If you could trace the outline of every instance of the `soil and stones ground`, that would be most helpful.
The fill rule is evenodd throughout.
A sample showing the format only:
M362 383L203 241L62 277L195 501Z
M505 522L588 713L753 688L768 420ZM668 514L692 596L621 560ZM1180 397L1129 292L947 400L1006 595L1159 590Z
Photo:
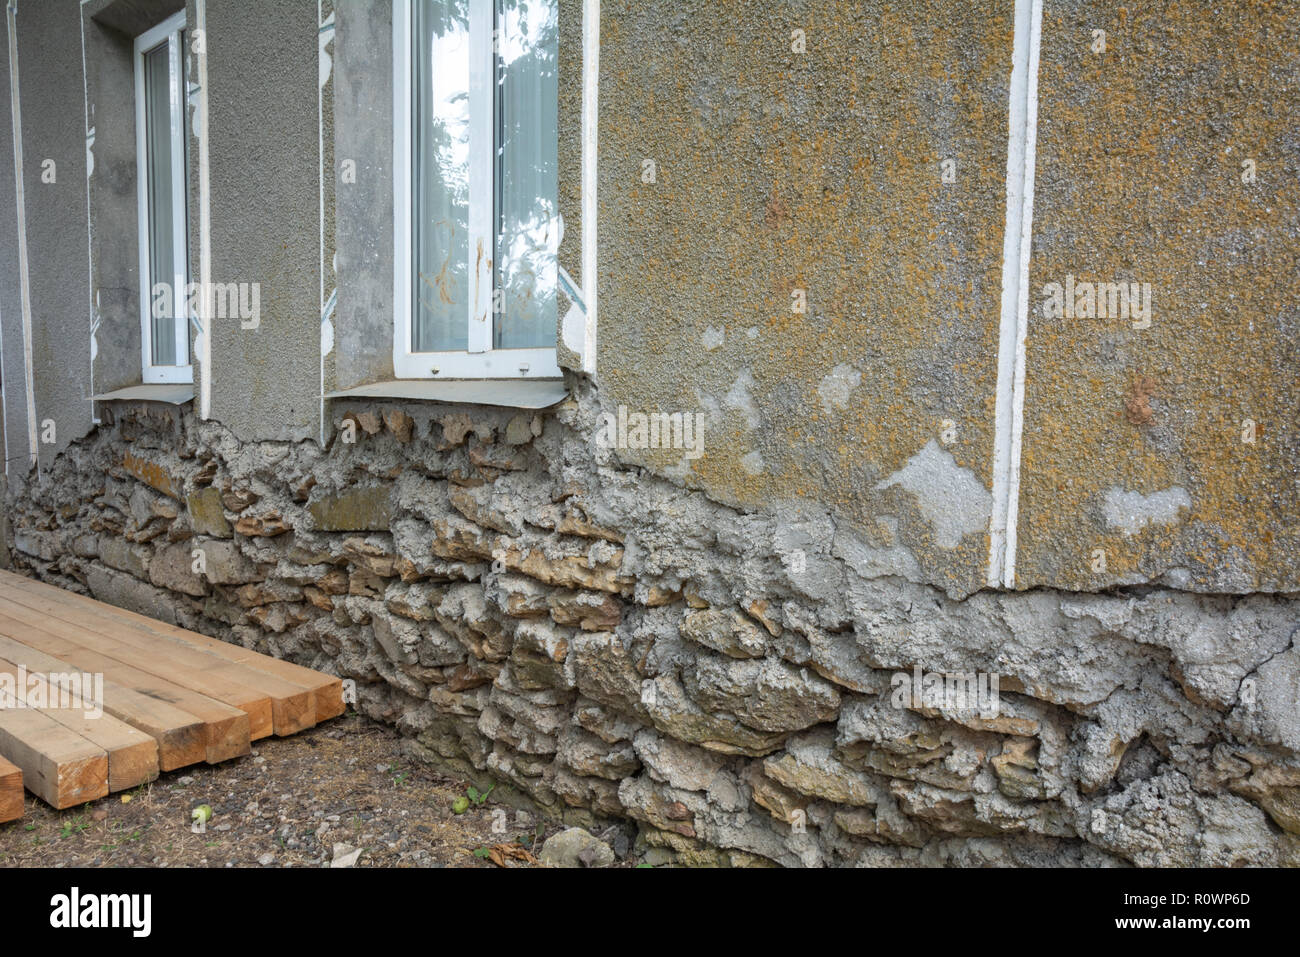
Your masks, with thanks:
M402 756L400 735L393 729L354 714L291 737L259 740L248 756L215 766L201 765L164 774L151 784L59 812L29 794L24 818L0 827L0 867L330 867L337 845L361 850L354 867L535 866L531 851L540 831L542 840L561 829L495 803L490 795L456 815L456 800L467 799L467 785ZM213 812L203 833L194 833L193 811L206 804Z

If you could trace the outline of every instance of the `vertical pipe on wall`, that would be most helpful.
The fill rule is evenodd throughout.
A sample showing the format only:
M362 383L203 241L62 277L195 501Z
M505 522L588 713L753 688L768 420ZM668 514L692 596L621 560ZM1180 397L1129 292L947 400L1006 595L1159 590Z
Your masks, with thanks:
M990 526L990 548L987 585L1014 588L1025 369L1025 339L1028 321L1028 276L1032 227L1037 115L1037 79L1041 33L1042 0L1016 0L1013 63L1010 83L1006 197L1007 202L1004 238L993 474L994 503Z
M200 40L193 48L196 55L199 89L198 133L199 169L200 322L202 330L201 345L197 358L200 368L197 372L199 381L199 418L205 420L210 417L212 368L211 353L211 263L210 173L209 168L207 44L205 0L195 0L195 28Z
M97 351L97 324L95 304L93 253L93 228L90 178L93 171L92 134L85 36L85 24L81 9L78 10L82 57L84 114L86 142L87 259L88 275L88 317L91 346L89 351L88 396L95 396L94 379L94 363ZM91 401L91 417L92 425L100 424Z
M591 376L596 373L597 323L597 225L598 169L597 165L600 25L600 0L585 0L583 11L582 161L581 180L582 202L582 282L586 311L583 357L583 370Z

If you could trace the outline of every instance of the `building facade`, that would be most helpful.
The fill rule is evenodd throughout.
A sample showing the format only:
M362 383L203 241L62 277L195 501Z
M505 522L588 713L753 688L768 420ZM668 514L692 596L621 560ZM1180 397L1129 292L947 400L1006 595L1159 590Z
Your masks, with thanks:
M143 613L339 674L355 683L357 710L400 727L413 754L552 818L584 825L628 819L660 859L722 864L1293 864L1300 861L1300 440L1296 434L1300 317L1300 6L1292 2L1123 6L1090 0L646 4L593 0L6 0L0 81L0 345L8 560L23 572Z

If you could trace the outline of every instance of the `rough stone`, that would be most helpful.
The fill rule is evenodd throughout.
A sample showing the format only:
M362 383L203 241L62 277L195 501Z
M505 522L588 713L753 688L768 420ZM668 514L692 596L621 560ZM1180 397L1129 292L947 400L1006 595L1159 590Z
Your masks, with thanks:
M393 517L391 489L383 486L372 486L363 488L354 488L335 493L314 493L307 506L316 528L322 531L388 531Z
M570 827L552 836L544 842L539 857L543 863L553 867L571 868L582 867L609 867L617 861L613 850L606 844L582 828Z
M193 491L187 496L186 503L191 524L195 534L219 538L231 538L232 528L225 515L220 493L217 489L210 486Z

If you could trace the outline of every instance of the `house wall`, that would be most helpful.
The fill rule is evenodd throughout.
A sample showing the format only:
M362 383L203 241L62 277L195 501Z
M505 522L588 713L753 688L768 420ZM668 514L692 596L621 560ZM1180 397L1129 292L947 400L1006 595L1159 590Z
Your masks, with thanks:
M3 213L9 226L6 246L5 287L0 312L6 351L6 414L14 410L6 431L19 465L34 452L45 466L73 440L89 431L91 415L87 389L90 358L84 92L81 88L81 52L78 5L66 2L28 5L5 23L5 42L10 50L11 21L17 29L18 96L12 97L15 70L11 61L7 87L10 122L6 127L5 182L15 184ZM25 222L26 272L18 239L18 222ZM45 370L39 378L27 377L26 349L31 352L31 367ZM17 189L16 169L21 169L21 191ZM21 138L21 155L15 155L15 143Z
M7 507L17 567L68 588L352 679L360 711L401 728L412 754L570 824L632 821L652 860L740 864L1294 864L1300 861L1300 673L1286 476L1295 450L1280 409L1295 393L1288 335L1296 222L1285 90L1294 88L1293 17L1241 14L1231 52L1185 7L1167 4L1162 21L1050 0L1043 15L1034 221L1028 265L1019 551L1010 585L989 586L991 534L1008 406L1005 241L1017 56L1028 50L1023 3L803 6L600 3L598 73L581 57L596 4L561 0L560 189L565 231L559 259L587 302L564 301L559 330L570 398L548 410L322 397L391 374L391 7L385 0L261 6L205 0L212 279L263 284L259 327L217 324L193 404L98 403L101 424L32 471L10 460ZM1066 273L1151 282L1157 291L1150 329L1044 318L1037 289ZM703 450L610 448L601 440L617 411L703 414ZM7 242L0 255L5 433L22 456L24 369L13 344L16 261ZM920 672L997 676L1000 708L984 714L908 694ZM1260 176L1247 198L1197 179L1223 174L1222 142L1175 132L1181 121L1261 144ZM1250 97L1223 96L1229 124L1200 86L1171 79L1214 57ZM91 252L107 245L95 197L125 188L98 155L90 180ZM1244 407L1264 409L1257 443L1213 445ZM1206 245L1241 252L1236 271L1197 273ZM1188 312L1212 281L1230 284L1231 306ZM584 136L584 91L599 88L599 139ZM129 299L105 249L93 282ZM1091 24L1107 30L1111 60L1090 61ZM1223 356L1222 323L1259 345ZM13 196L0 189L0 228L16 236ZM112 88L88 55L85 97ZM1167 21L1187 27L1188 49L1159 39ZM64 368L38 346L35 383ZM584 185L581 164L595 146L598 178ZM264 68L271 46L299 52ZM97 128L112 104L93 96ZM596 274L580 269L595 238ZM594 315L597 351L583 353ZM337 310L321 320L336 281Z

